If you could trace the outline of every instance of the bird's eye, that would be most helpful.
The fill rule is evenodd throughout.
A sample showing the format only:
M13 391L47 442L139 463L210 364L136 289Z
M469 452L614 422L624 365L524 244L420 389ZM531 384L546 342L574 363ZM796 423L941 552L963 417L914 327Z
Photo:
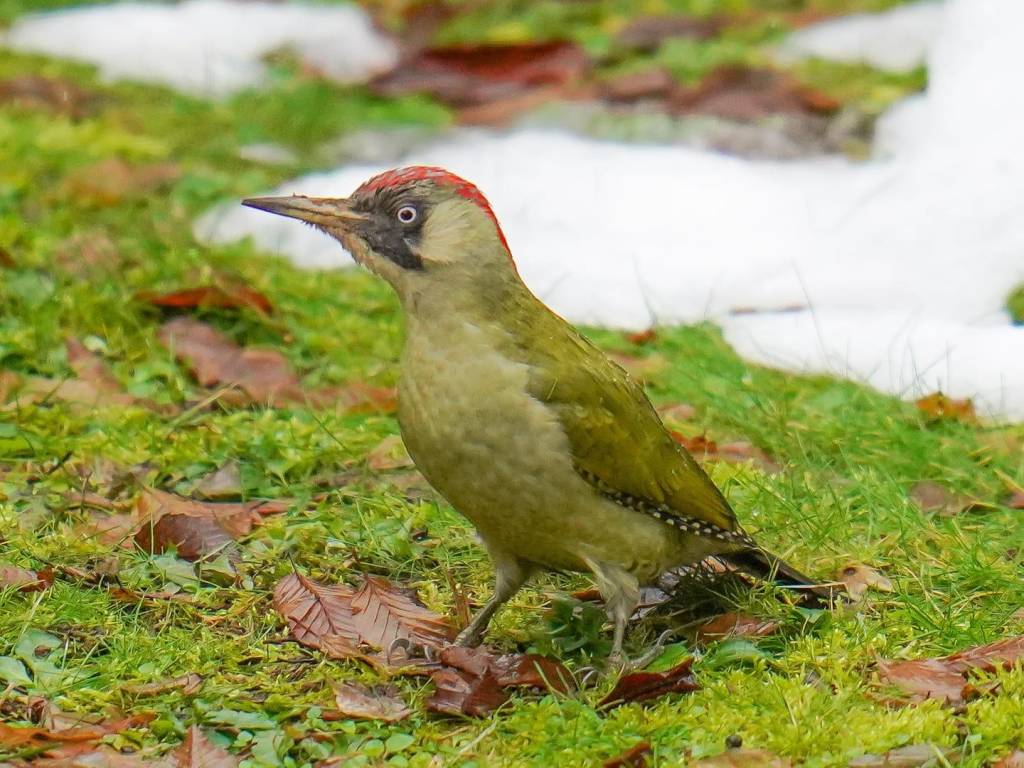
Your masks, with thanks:
M396 214L399 221L404 224L410 224L416 220L418 213L415 207L407 205L398 209Z

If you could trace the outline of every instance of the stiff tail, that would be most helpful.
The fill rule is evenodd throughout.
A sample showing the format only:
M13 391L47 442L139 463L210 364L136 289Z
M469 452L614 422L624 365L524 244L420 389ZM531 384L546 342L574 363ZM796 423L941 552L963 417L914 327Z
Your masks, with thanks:
M719 556L719 558L742 572L759 579L796 591L805 596L805 603L811 605L826 605L835 601L839 593L833 586L823 585L803 574L776 556L760 548L754 548Z

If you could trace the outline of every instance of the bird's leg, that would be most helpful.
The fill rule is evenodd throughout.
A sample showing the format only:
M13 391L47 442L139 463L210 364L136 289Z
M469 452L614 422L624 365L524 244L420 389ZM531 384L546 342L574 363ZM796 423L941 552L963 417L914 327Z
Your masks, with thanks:
M634 575L617 565L587 560L587 564L593 573L599 590L604 598L607 612L614 625L613 644L609 659L610 664L620 666L624 664L623 645L626 625L631 615L635 612L640 600L640 593L638 580Z
M514 557L494 557L496 570L494 594L472 619L470 623L456 638L455 644L468 647L474 647L479 645L491 619L500 607L518 592L532 574L532 568L526 563Z

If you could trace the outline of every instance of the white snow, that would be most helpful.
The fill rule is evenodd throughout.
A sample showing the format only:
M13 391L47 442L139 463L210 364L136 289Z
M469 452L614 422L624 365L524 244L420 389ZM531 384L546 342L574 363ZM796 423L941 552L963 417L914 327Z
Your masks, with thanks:
M676 147L622 145L555 133L461 134L412 154L407 162L443 165L479 184L498 213L526 283L572 321L630 328L711 318L722 326L729 341L748 359L774 366L846 376L907 398L940 389L955 397L972 397L992 416L1024 420L1024 328L1012 326L1002 308L1007 293L1024 279L1024 92L1018 82L1024 59L1018 31L1024 28L1024 3L1019 0L948 0L939 38L930 55L931 84L927 94L895 109L883 122L878 159L860 165L840 158L786 163L750 161ZM201 236L217 242L252 235L263 248L283 252L305 267L325 267L349 263L336 243L296 222L235 206L214 210L196 225ZM354 165L288 182L272 194L346 195L381 166Z
M895 71L909 71L923 64L927 53L939 31L943 9L942 4L934 0L921 0L916 3L896 7L886 12L877 14L858 14L818 24L799 31L789 37L782 49L783 54L790 57L818 57L853 63L866 63L880 69Z
M186 92L207 96L221 96L262 83L266 73L260 57L286 46L295 50L302 59L339 81L355 83L390 68L398 58L395 43L375 31L365 11L354 5L332 6L235 0L188 0L176 5L147 2L131 2L86 6L18 18L0 43L16 50L74 59L96 64L107 79L127 79L165 84Z

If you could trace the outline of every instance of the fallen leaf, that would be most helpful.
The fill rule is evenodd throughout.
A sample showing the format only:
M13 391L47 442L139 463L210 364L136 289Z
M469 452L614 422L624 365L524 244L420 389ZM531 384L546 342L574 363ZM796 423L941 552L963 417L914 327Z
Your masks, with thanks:
M904 661L878 660L879 676L883 682L894 685L910 696L912 703L930 699L939 699L951 704L961 704L972 691L968 684L968 673L972 670L994 671L998 669L1011 667L1024 657L1024 636L1014 636L982 646L971 648L943 657Z
M202 308L217 308L228 309L249 308L266 315L273 313L273 307L269 299L263 294L246 286L231 283L220 285L210 285L162 293L148 291L137 293L135 299L158 307L179 309Z
M192 725L187 732L184 740L180 746L172 752L171 758L179 768L234 768L240 764L240 759L221 747L214 745L197 725Z
M212 326L188 317L177 317L163 324L159 333L160 342L173 351L178 359L186 363L201 386L226 385L239 386L253 402L273 403L300 402L304 400L298 376L292 371L286 358L276 350L240 347Z
M231 460L227 462L213 472L202 477L193 488L194 493L206 499L215 500L240 497L243 492L239 462Z
M823 114L835 111L841 105L826 95L799 83L789 74L770 69L760 69L743 66L724 66L712 72L696 87L677 89L670 99L670 107L681 113L710 115L733 120L750 121L781 113L798 114Z
M953 704L963 702L963 693L966 681L962 674L950 668L939 659L925 659L921 660L897 661L879 660L878 667L880 676L883 681L898 687L915 701L922 701L926 699L938 699Z
M759 619L745 614L730 612L715 617L698 627L696 634L698 640L705 642L736 637L761 637L770 635L777 631L779 625L775 621Z
M370 413L389 414L397 411L397 393L394 387L378 387L356 381L340 386L322 388L309 393L307 400L313 405L321 407L339 407L348 413Z
M371 688L355 682L334 684L335 699L339 712L346 717L392 723L407 719L413 711L395 695L395 691L379 687Z
M666 358L657 353L641 357L617 352L611 352L607 355L617 364L639 381L646 381L667 369L668 365Z
M413 93L427 93L452 106L463 107L478 105L509 98L535 88L568 85L578 80L590 66L588 58L582 47L570 42L552 42L497 45L469 45L425 49L405 61L390 73L374 81L371 86L377 94L391 96Z
M232 503L215 503L189 499L155 489L145 489L136 502L136 517L140 524L134 540L146 552L159 553L175 548L179 556L188 560L196 560L224 549L237 539L250 534L253 528L261 523L264 516L284 512L291 506L291 500L256 501Z
M683 38L697 40L708 40L717 36L725 25L724 20L716 18L702 18L686 15L661 15L657 16L643 16L635 19L620 30L615 38L615 43L620 47L639 52L654 52L666 39Z
M134 549L133 539L139 527L139 521L133 516L117 513L110 514L92 511L85 520L74 526L72 530L76 538L83 541L93 540L108 547L120 547L126 549Z
M494 654L484 647L468 648L449 644L441 650L439 656L441 663L478 677L491 673L500 687L528 687L565 693L573 688L573 680L567 669L558 661L535 654Z
M916 768L920 766L932 766L947 765L951 757L956 754L955 750L928 744L915 744L897 748L882 754L867 754L849 761L848 765L852 768Z
M279 582L274 592L274 607L286 621L293 636L299 643L321 650L333 658L358 658L382 667L422 666L424 660L415 653L425 649L438 650L451 640L453 633L449 622L422 606L414 595L381 577L366 575L361 586L355 590L345 585L323 585L294 571Z
M631 343L637 345L643 345L649 343L657 338L657 331L653 328L648 328L642 331L626 334L626 339Z
M926 480L916 483L911 489L908 495L911 501L922 511L928 513L937 513L943 516L954 516L963 512L976 510L990 506L982 502L952 491L934 481Z
M621 754L607 760L602 763L603 768L647 768L648 763L648 759L653 753L651 743L644 741L635 745Z
M1012 509L1024 509L1024 490L1018 489L1012 491L1010 496L1006 502L1006 506Z
M182 676L160 680L143 684L128 684L121 687L124 692L137 696L152 696L174 691L179 691L184 695L189 696L199 692L203 684L203 677L196 673L189 673Z
M682 693L695 691L700 689L692 673L693 658L688 658L668 671L662 672L637 672L623 676L617 682L613 690L600 701L598 706L602 709L611 709L624 704L644 701L671 693Z
M178 166L170 162L139 165L133 165L121 158L111 157L74 170L65 177L61 187L64 196L95 206L110 207L120 204L126 200L143 196L166 187L182 176Z
M42 591L53 585L54 574L51 569L45 569L38 572L7 563L0 562L0 590L14 588L21 592Z
M7 250L0 245L0 267L7 269L12 269L17 266L15 260Z
M972 425L978 424L978 418L972 399L953 399L940 392L936 392L915 401L916 408L930 421L945 420L953 420Z
M76 120L86 116L95 100L94 95L83 90L69 80L30 74L0 80L0 103L13 104L24 107L46 109L53 113L65 115Z
M16 727L0 722L0 746L15 748L38 747L70 742L92 742L117 733L144 725L156 717L152 714L142 714L117 720L57 730L31 727Z
M791 761L764 750L736 748L728 750L722 753L696 761L695 765L707 768L789 768Z
M1024 768L1024 750L1015 750L993 764L992 768Z
M88 349L78 340L72 337L66 340L66 348L69 365L78 378L95 386L98 391L117 394L122 393L123 388L104 361Z
M96 230L88 230L83 232L78 232L59 243L54 252L52 262L63 271L73 276L84 278L99 276L106 276L124 267L125 259L115 244L105 232Z
M21 376L11 371L0 372L0 393L4 402L12 400L22 405L29 403L44 403L56 400L75 406L101 407L106 406L132 406L140 403L137 399L125 393L115 393L99 388L93 383L79 379L56 379L34 376Z
M435 686L435 692L424 702L428 711L453 716L463 715L478 717L489 715L507 701L509 695L498 683L494 676L488 671L481 676L475 676L460 670L449 668L443 668L433 672L431 678Z
M746 441L738 441L724 444L720 444L704 435L688 436L671 428L668 434L699 461L724 461L730 463L752 463L768 474L776 474L782 471L782 466L763 450Z
M844 584L851 600L855 602L861 600L868 589L872 589L883 592L893 592L892 582L884 575L870 566L860 563L851 563L844 566L840 571L837 580Z
M414 467L414 463L409 455L401 438L396 435L390 435L384 439L367 454L366 461L367 467L374 471L382 471Z
M657 410L663 421L681 423L686 423L693 419L697 416L697 411L695 407L686 403L672 403L664 405L658 407Z

